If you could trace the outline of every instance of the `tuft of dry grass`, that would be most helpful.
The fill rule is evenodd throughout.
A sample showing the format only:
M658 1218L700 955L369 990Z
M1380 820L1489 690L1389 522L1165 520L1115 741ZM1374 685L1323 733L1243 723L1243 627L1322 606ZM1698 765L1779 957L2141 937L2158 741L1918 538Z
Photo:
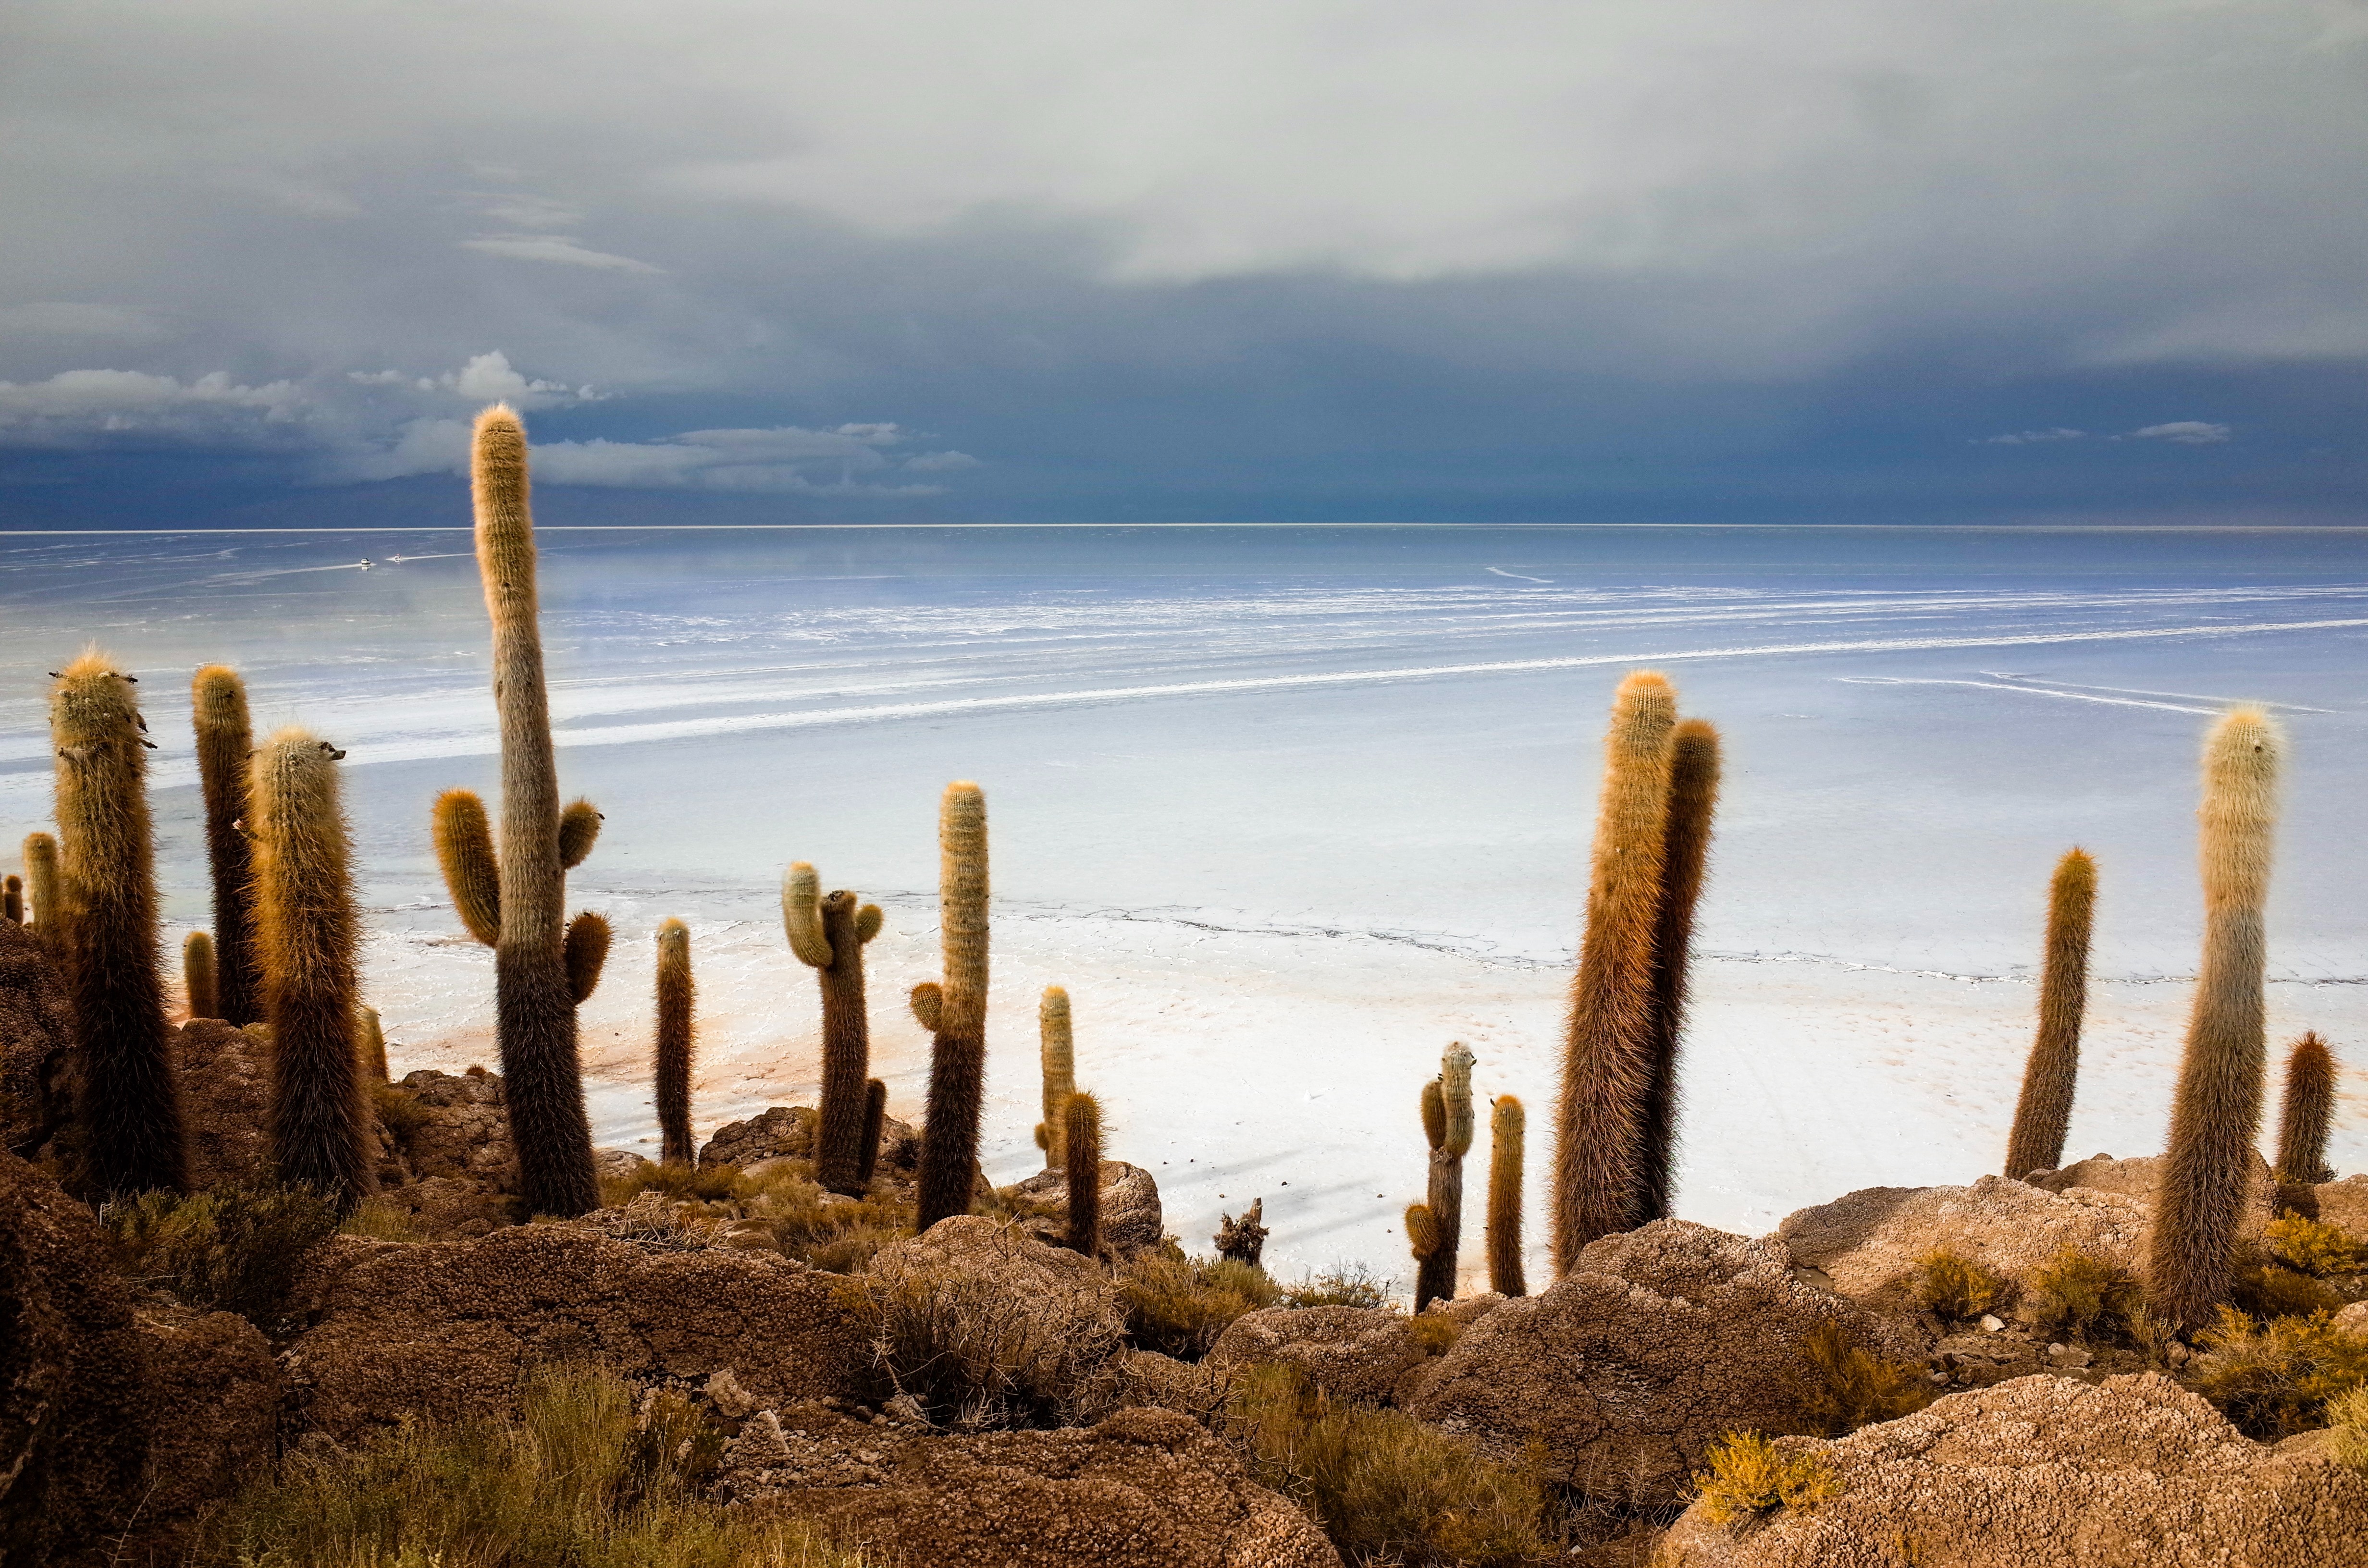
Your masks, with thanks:
M336 1205L307 1187L222 1186L186 1196L159 1189L108 1204L99 1215L120 1273L131 1281L167 1290L187 1306L238 1312L269 1333L306 1253L337 1230Z
M1694 1477L1705 1516L1714 1524L1730 1527L1757 1521L1782 1508L1808 1510L1839 1494L1841 1485L1822 1456L1815 1452L1788 1452L1757 1432L1729 1433L1708 1452L1709 1468Z
M2080 1337L2129 1333L2144 1305L2144 1287L2132 1272L2119 1265L2067 1244L2032 1275L2026 1305L2034 1327Z
M2328 1403L2326 1409L2331 1429L2329 1451L2339 1463L2368 1474L2368 1384L2344 1392Z
M1845 1436L1861 1426L1907 1415L1931 1403L1937 1392L1920 1368L1879 1358L1850 1343L1838 1324L1826 1322L1812 1331L1801 1346L1806 1368L1802 1398L1802 1417L1813 1434L1829 1437Z
M2368 1385L2368 1337L2335 1330L2328 1313L2278 1318L2260 1325L2236 1309L2223 1306L2213 1327L2200 1333L2197 1339L2208 1353L2191 1363L2182 1381L2222 1410L2237 1427L2257 1439L2271 1440L2328 1425L2334 1402Z
M1191 1259L1172 1246L1121 1264L1115 1278L1127 1315L1129 1335L1138 1347L1195 1362L1211 1348L1227 1325L1247 1312L1277 1304L1283 1292L1260 1268L1233 1259Z
M910 1395L935 1425L962 1430L1069 1425L1089 1416L1101 1389L1098 1374L1120 1345L1120 1333L1086 1331L1041 1311L1035 1302L955 1267L902 1271L871 1296L875 1363L898 1394Z
M1390 1293L1388 1282L1375 1277L1362 1263L1352 1263L1321 1273L1309 1275L1295 1285L1284 1287L1280 1304L1295 1309L1339 1305L1375 1310L1387 1304Z
M1487 1460L1471 1441L1428 1426L1399 1412L1331 1403L1299 1368L1269 1362L1247 1369L1236 1381L1225 1417L1225 1434L1245 1454L1256 1478L1306 1507L1351 1563L1415 1568L1509 1568L1551 1555L1539 1531L1548 1497L1535 1477Z
M721 1441L685 1398L662 1390L637 1399L632 1385L604 1369L552 1368L538 1372L527 1390L522 1418L435 1427L409 1421L349 1450L292 1451L269 1477L247 1489L211 1522L188 1562L191 1568L864 1568L860 1555L838 1548L803 1525L709 1502L701 1493Z
M2009 1291L2006 1280L1981 1264L1948 1249L1933 1249L1916 1260L1912 1289L1918 1304L1949 1324L1975 1320L2005 1302Z
M1425 1313L1411 1319L1411 1328L1417 1344L1422 1350L1426 1358L1443 1356L1453 1346L1462 1333L1462 1325L1452 1319L1437 1313Z

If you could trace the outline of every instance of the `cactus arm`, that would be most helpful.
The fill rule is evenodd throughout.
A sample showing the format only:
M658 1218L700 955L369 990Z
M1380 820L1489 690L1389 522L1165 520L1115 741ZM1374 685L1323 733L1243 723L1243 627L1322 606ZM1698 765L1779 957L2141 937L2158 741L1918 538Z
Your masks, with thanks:
M1420 1116L1427 1142L1430 1149L1437 1150L1443 1146L1447 1133L1447 1120L1443 1090L1437 1079L1424 1083L1420 1096Z
M833 950L823 930L818 874L809 862L793 862L784 874L780 899L785 930L792 953L803 963L818 969L828 969L834 960Z
M1418 1202L1407 1205L1404 1215L1405 1225L1413 1255L1417 1260L1426 1261L1437 1251L1440 1239L1435 1220L1427 1205Z
M559 859L563 869L574 869L587 858L597 841L604 817L588 800L580 798L566 806L559 817Z
M1458 1041L1445 1053L1440 1083L1443 1115L1442 1135L1435 1144L1458 1160L1469 1153L1475 1131L1471 1083L1474 1055Z
M881 908L875 904L864 904L856 916L855 930L859 941L868 945L882 928L883 917Z
M433 834L436 851L447 890L464 926L476 939L490 948L498 944L500 929L499 867L484 803L472 791L450 789L438 797L433 809Z
M923 982L914 986L910 994L909 1004L914 1016L923 1028L934 1033L939 1030L942 1013L942 989L937 982Z
M564 939L564 957L567 983L572 1002L578 1006L593 994L599 982L613 935L608 921L599 914L588 911L578 914L567 926Z

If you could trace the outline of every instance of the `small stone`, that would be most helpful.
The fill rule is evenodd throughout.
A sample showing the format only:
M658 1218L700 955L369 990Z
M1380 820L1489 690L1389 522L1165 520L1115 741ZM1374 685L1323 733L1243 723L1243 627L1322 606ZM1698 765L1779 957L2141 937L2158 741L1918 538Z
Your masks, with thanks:
M2007 1324L1994 1314L1985 1314L1979 1321L1979 1325L1983 1331L1993 1334L2002 1332Z

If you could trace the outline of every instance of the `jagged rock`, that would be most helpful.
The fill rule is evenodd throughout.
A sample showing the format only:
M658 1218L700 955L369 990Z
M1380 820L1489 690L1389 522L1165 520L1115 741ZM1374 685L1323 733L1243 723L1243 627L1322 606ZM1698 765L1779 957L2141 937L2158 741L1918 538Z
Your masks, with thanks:
M2318 1184L2312 1190L2317 1201L2317 1219L2336 1226L2364 1244L2368 1244L2368 1174L2355 1174L2339 1181Z
M1161 1200L1156 1180L1146 1169L1121 1161L1104 1160L1100 1169L1101 1229L1104 1244L1115 1256L1129 1257L1158 1248L1165 1233ZM1032 1233L1052 1244L1064 1238L1067 1221L1066 1173L1052 1168L1038 1173L1002 1190L1025 1200L1037 1211L1020 1223Z
M723 1125L698 1153L700 1169L730 1164L746 1169L761 1160L784 1157L811 1160L817 1110L807 1107L774 1107L751 1119ZM893 1117L884 1117L879 1166L883 1171L911 1167L917 1153L917 1136L913 1127Z
M724 1471L734 1495L765 1497L772 1507L816 1521L836 1539L873 1551L885 1560L948 1568L1339 1568L1339 1557L1319 1529L1291 1503L1250 1480L1237 1457L1190 1417L1167 1410L1124 1409L1093 1427L963 1437L914 1437L805 1405L751 1422L727 1452Z
M603 1182L637 1176L646 1157L632 1151L600 1148L594 1150L595 1178Z
M1504 1462L1519 1462L1532 1437L1541 1441L1556 1477L1600 1497L1662 1506L1684 1498L1709 1447L1731 1430L1799 1431L1805 1339L1820 1324L1837 1324L1848 1343L1888 1358L1914 1353L1884 1323L1839 1297L1797 1281L1785 1250L1771 1239L1749 1240L1682 1221L1666 1220L1588 1245L1574 1271L1541 1295L1506 1301L1468 1327L1430 1374L1412 1409L1417 1418L1474 1437Z
M1400 1381L1427 1358L1406 1315L1389 1310L1329 1306L1304 1309L1269 1308L1249 1312L1229 1324L1203 1360L1222 1371L1269 1361L1299 1366L1337 1401L1379 1403L1389 1400Z
M136 1312L151 1417L148 1466L129 1561L176 1560L190 1526L261 1470L272 1459L283 1386L282 1373L265 1338L247 1320L233 1313L163 1306Z
M1952 1250L2022 1284L2068 1244L2135 1271L2143 1264L2148 1206L2123 1193L2079 1186L2059 1192L1988 1176L1968 1187L1870 1188L1789 1215L1775 1233L1796 1265L1819 1271L1835 1290L1860 1301L1893 1309L1902 1304L1918 1259L1934 1249Z
M125 1529L142 1494L150 1435L143 1348L123 1284L107 1265L108 1250L89 1211L25 1161L0 1150L0 1562L67 1564Z
M269 1044L261 1025L243 1029L218 1019L191 1019L178 1029L176 1049L188 1144L192 1187L251 1183L261 1178L270 1156L269 1109Z
M413 1103L415 1111L391 1129L413 1179L440 1176L467 1179L506 1195L516 1191L516 1161L507 1124L501 1076L473 1069L459 1076L426 1069L407 1074L400 1086Z
M1944 1399L1918 1413L1830 1442L1788 1437L1783 1449L1820 1457L1839 1483L1839 1495L1811 1510L1779 1509L1764 1525L1739 1529L1710 1524L1700 1503L1680 1518L1661 1547L1668 1568L1894 1568L1905 1562L1941 1568L2360 1568L2368 1562L2368 1478L2319 1459L2275 1454L2246 1439L2202 1398L2151 1372L2090 1385L2039 1375Z
M510 1199L487 1182L455 1176L430 1176L395 1187L382 1187L376 1199L381 1208L401 1217L415 1236L427 1240L463 1240L482 1236L514 1222Z
M70 1123L75 1095L73 1012L63 975L38 939L21 924L0 918L0 1148L30 1159Z
M327 1286L319 1321L283 1357L302 1424L340 1440L410 1412L445 1421L512 1410L522 1372L538 1364L597 1358L628 1375L703 1379L728 1368L741 1386L771 1405L816 1397L855 1397L870 1386L869 1296L860 1281L809 1270L777 1255L718 1250L656 1252L571 1225L540 1224L508 1228L476 1241L391 1245L344 1268Z

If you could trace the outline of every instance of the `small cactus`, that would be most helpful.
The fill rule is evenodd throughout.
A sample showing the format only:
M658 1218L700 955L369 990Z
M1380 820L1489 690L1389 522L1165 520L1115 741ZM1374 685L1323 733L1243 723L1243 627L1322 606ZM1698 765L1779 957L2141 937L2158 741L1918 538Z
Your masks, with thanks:
M252 849L247 822L250 761L254 749L246 693L240 675L223 665L208 665L196 671L192 680L192 717L212 886L213 927L219 1011L206 1013L240 1028L263 1017L261 981L253 947L255 922Z
M214 944L205 931L190 931L185 938L183 949L184 989L190 1018L216 1018L221 1017Z
M1063 1108L1061 1142L1064 1153L1067 1207L1066 1246L1088 1258L1099 1257L1101 1248L1100 1196L1101 1128L1098 1100L1092 1095L1080 1092L1072 1094Z
M2062 856L2051 881L2037 1035L2027 1062L2002 1176L2017 1180L2060 1166L2073 1106L2085 1006L2096 881L2094 861L2077 846Z
M2276 1171L2281 1183L2314 1185L2335 1179L2326 1158L2326 1147L2332 1122L2335 1096L2335 1062L2327 1045L2316 1032L2307 1032L2297 1040L2289 1055L2281 1106Z
M2189 1334L2210 1327L2233 1282L2233 1248L2247 1197L2262 1104L2265 1058L2263 985L2266 956L2263 908L2269 881L2283 739L2272 721L2257 710L2236 710L2219 720L2204 749L2200 856L2206 911L2203 953L2174 1101L2169 1145L2159 1179L2148 1274L2150 1307L2157 1318Z
M656 932L655 1064L655 1097L662 1138L661 1163L686 1166L695 1163L695 1149L689 1110L694 1047L694 986L689 929L680 919L668 918Z
M816 971L821 993L823 1037L821 1091L815 1135L815 1180L828 1191L860 1197L867 1184L860 1174L869 1063L868 1014L862 949L881 930L883 917L878 905L860 903L856 894L841 889L822 896L814 867L797 861L785 873L781 897L785 929L793 955Z
M248 795L255 849L255 888L266 1016L271 1028L271 1120L274 1165L281 1180L312 1186L347 1213L375 1187L359 1056L357 947L359 923L348 871L349 843L334 763L345 756L303 729L289 727L276 733L254 756Z
M1042 1085L1043 1120L1038 1131L1038 1143L1045 1151L1047 1168L1063 1168L1062 1108L1076 1089L1073 1028L1069 995L1062 986L1047 986L1040 1001L1040 1051Z
M23 924L25 920L23 884L21 878L13 872L0 880L0 915L13 922Z
M868 1190L875 1173L882 1142L888 1095L887 1086L882 1080L874 1079L868 1081L864 1100L864 1120L860 1142L857 1178L864 1190Z
M65 960L82 1059L79 1107L85 1140L85 1184L93 1197L159 1188L188 1190L186 1129L165 1017L146 774L147 743L131 676L94 650L68 665L51 690L51 717L56 760L56 814L62 845L57 892L36 906L44 927L60 903L72 911L64 933L43 933Z
M63 960L64 954L63 939L68 922L62 903L57 841L49 833L32 832L24 839L25 875L32 932L52 956Z
M1244 1263L1255 1267L1261 1267L1262 1248L1270 1232L1262 1222L1262 1201L1261 1198L1254 1200L1238 1217L1221 1214L1221 1226L1212 1239L1220 1258Z
M1714 726L1701 719L1678 722L1672 732L1670 778L1653 962L1653 1008L1648 1080L1641 1112L1634 1201L1629 1216L1632 1227L1669 1216L1672 1211L1679 1108L1678 1062L1685 1020L1691 952L1696 909L1704 881L1720 775L1720 737Z
M1509 1298L1526 1294L1521 1235L1525 1111L1520 1100L1508 1095L1497 1096L1492 1107L1490 1174L1486 1236L1492 1291Z
M359 1026L359 1058L363 1073L370 1080L380 1083L389 1082L391 1074L381 1016L374 1007L365 1006L358 1008Z
M975 1187L985 1062L984 1034L988 966L988 864L986 818L983 793L975 783L958 781L948 786L941 803L940 837L941 858L940 908L944 970L943 982L914 988L914 1013L934 1036L917 1189L916 1230L924 1233L941 1219L969 1212Z
M1443 1054L1440 1076L1425 1085L1421 1100L1422 1119L1429 1148L1426 1208L1437 1237L1417 1275L1416 1310L1418 1313L1433 1300L1453 1300L1457 1287L1463 1187L1463 1162L1471 1146L1475 1128L1471 1089L1472 1054L1458 1041Z

